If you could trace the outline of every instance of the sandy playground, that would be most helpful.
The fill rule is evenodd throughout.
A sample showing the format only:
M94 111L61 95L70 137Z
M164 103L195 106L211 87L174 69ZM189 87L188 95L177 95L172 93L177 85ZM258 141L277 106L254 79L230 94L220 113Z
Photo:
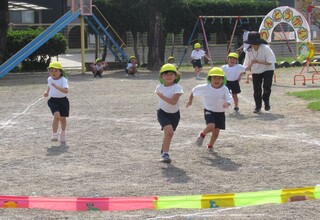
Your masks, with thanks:
M139 77L125 79L123 71L104 72L103 78L93 78L89 72L84 75L76 71L71 72L69 79L70 87L69 99L71 104L71 109L67 130L68 139L66 145L50 142L52 117L42 94L45 90L48 73L10 73L0 80L0 133L1 139L0 156L1 166L0 195L41 196L52 197L113 197L183 195L213 194L260 191L320 185L319 149L320 145L319 124L320 112L312 112L306 108L306 101L287 95L288 92L320 88L320 82L293 85L293 75L300 73L300 68L277 69L277 81L273 86L271 98L271 111L253 115L254 104L252 93L252 84L245 84L245 77L241 82L242 92L239 97L240 114L235 114L231 109L226 112L227 118L226 130L221 132L216 144L214 153L209 153L205 147L196 147L195 142L196 136L205 125L200 99L195 99L192 108L185 109L185 105L193 87L206 81L195 80L193 70L183 71L181 83L185 92L181 99L181 120L173 139L170 153L172 164L158 163L163 135L156 117L158 97L153 93L158 81L158 72L141 71ZM320 219L319 200L281 204L274 204L257 206L209 209L179 209L108 212L75 212L28 209L0 209L0 219L244 219Z

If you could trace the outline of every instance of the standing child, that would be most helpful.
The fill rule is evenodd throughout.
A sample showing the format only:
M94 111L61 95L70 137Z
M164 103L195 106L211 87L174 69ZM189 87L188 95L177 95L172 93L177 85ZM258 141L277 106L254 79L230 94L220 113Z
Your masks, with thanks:
M226 85L230 91L231 91L234 102L234 109L237 113L239 110L238 102L238 98L237 94L242 92L241 91L239 81L240 81L242 73L244 73L246 69L246 67L240 64L237 64L238 54L236 53L229 53L228 56L228 64L224 65L221 67L225 74L227 82Z
M210 84L202 84L197 86L193 88L186 107L192 106L193 98L195 96L199 96L203 98L204 110L204 117L206 122L206 126L204 130L200 133L196 141L197 146L202 146L203 142L206 135L211 132L212 134L211 138L207 147L209 151L213 151L213 146L217 139L219 135L220 129L225 129L225 109L229 107L232 103L232 98L229 92L227 87L223 85L224 73L222 69L217 67L214 67L209 71L207 79Z
M180 120L179 99L183 92L183 88L177 84L180 80L180 76L177 72L176 67L172 64L166 64L161 67L160 73L160 78L159 76L160 84L156 88L155 92L160 97L159 106L157 113L157 117L163 131L164 131L164 135L161 152L161 157L160 161L166 163L171 163L171 160L169 156L169 150L172 138Z
M55 142L59 140L61 142L66 142L66 128L67 124L66 117L69 117L69 110L70 106L69 101L67 97L68 89L69 88L68 81L65 77L65 73L60 62L51 62L48 68L50 76L47 78L48 84L48 90L44 93L44 97L51 97L48 101L48 105L53 115L52 132L53 130L51 141ZM61 129L60 136L58 140L58 132L59 124L60 123Z
M240 55L238 59L240 64L243 64L244 59L247 51L250 46L251 45L244 42L248 40L248 36L251 31L251 29L248 23L242 23L240 27L243 32L242 38L243 42L243 43L237 50L238 54Z
M193 67L195 70L196 79L198 80L202 78L200 78L200 73L202 69L202 65L201 60L204 56L205 57L209 60L211 60L205 53L205 51L201 49L201 47L200 43L195 43L194 45L194 49L191 54L191 56Z
M130 56L129 61L126 68L126 77L131 76L137 76L137 68L138 66L137 61L135 57L136 56Z
M100 58L97 58L95 62L95 64L94 62L91 66L93 75L95 76L93 77L99 76L101 79L102 75L102 74L104 70L104 69L108 64Z

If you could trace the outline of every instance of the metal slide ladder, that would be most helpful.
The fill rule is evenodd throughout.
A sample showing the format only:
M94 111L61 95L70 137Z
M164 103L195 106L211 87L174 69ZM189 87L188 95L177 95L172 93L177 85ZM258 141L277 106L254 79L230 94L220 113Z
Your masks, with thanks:
M113 54L117 61L121 63L123 67L125 67L125 63L129 61L129 59L124 50L126 46L126 45L111 25L98 8L94 6L94 8L98 11L99 15L103 18L104 24L103 24L93 13L92 16L85 16L85 20L88 24L94 31L97 36L101 39L104 44L110 51ZM106 35L110 42L106 41L105 37ZM92 17L92 19L89 18ZM106 24L106 26L103 25ZM118 41L119 43L116 42Z
M4 77L5 75L25 59L40 47L62 29L72 21L80 15L80 10L74 13L70 10L54 23L45 30L37 37L30 42L24 47L10 58L4 63L0 66L0 78Z

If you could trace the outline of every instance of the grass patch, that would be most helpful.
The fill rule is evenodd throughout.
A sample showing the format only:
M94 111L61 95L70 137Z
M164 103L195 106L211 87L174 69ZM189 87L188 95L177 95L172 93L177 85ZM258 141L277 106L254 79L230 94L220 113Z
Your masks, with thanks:
M300 98L301 98L308 101L313 101L309 103L307 107L312 110L316 111L320 111L320 90L309 90L307 91L296 92L288 93L290 96L294 96Z

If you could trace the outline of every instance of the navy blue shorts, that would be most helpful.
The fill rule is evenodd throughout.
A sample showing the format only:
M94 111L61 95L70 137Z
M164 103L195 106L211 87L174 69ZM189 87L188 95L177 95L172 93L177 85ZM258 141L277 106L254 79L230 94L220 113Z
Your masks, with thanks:
M51 97L48 101L48 105L51 110L52 114L56 113L54 112L59 112L61 117L69 117L69 112L70 106L69 101L67 97L59 98L55 98Z
M234 81L227 81L226 86L228 87L229 91L231 91L232 94L236 94L241 93L240 85L238 80Z
M180 119L180 111L178 111L175 113L168 113L162 110L163 109L158 109L157 112L157 117L159 122L161 126L161 130L163 130L164 127L168 125L172 125L174 131L175 131L179 123Z
M213 123L215 124L215 128L219 128L220 129L225 130L225 113L223 112L214 112L204 109L204 117L207 125L208 124Z
M198 67L198 68L202 68L202 66L201 59L197 59L199 60L192 60L193 68Z

